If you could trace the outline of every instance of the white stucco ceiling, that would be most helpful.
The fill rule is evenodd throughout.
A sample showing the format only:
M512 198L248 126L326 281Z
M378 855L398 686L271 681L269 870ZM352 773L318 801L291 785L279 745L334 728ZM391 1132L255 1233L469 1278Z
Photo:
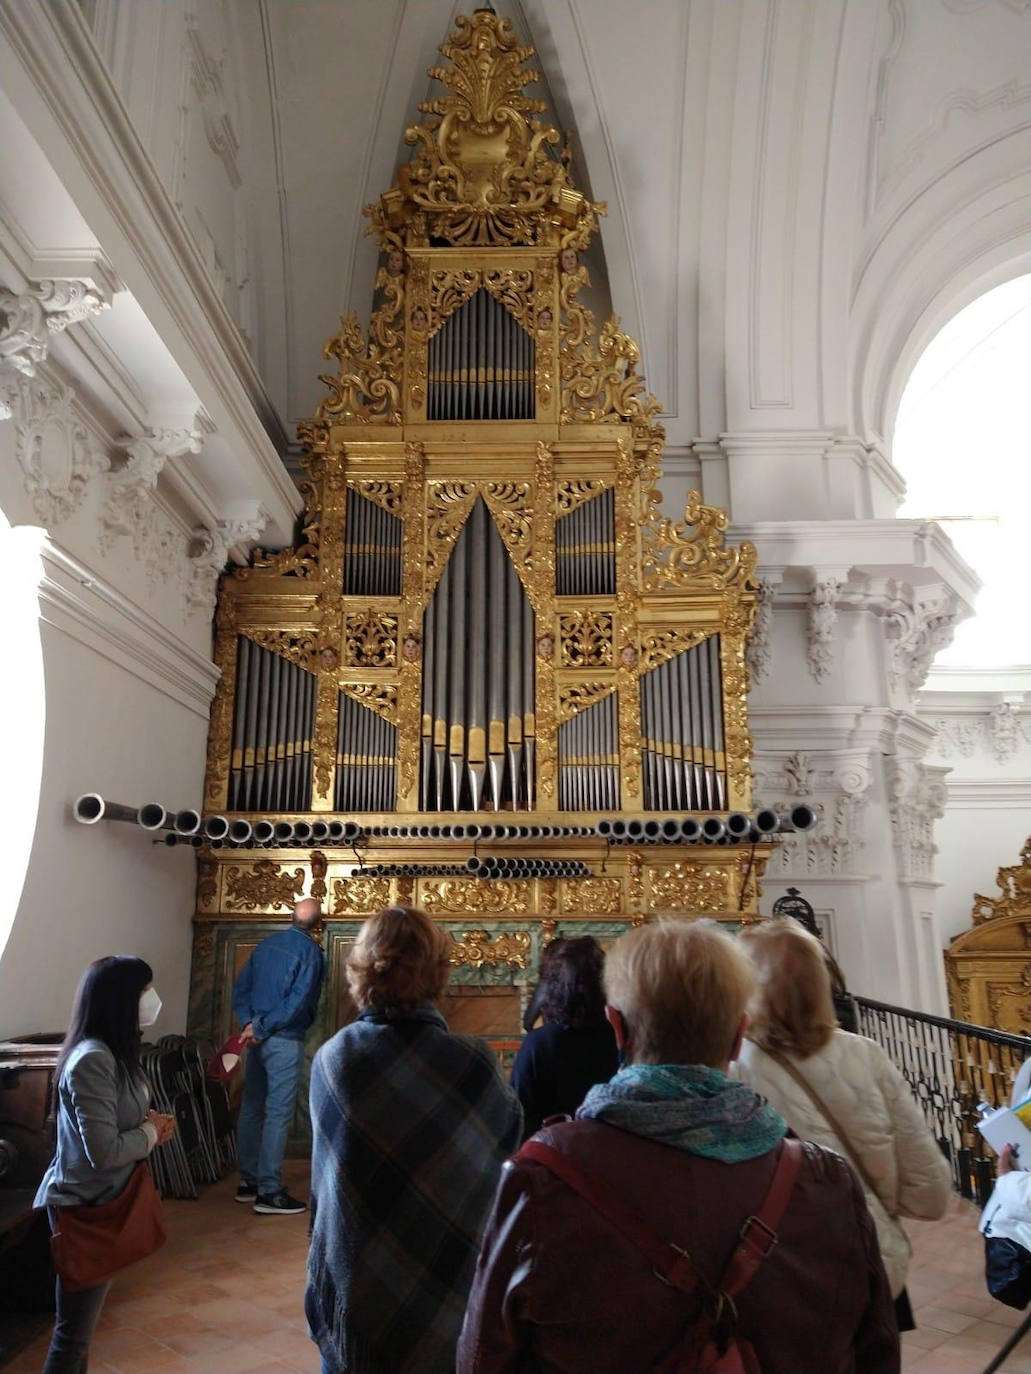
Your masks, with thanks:
M748 3L719 0L501 0L498 9L537 50L544 97L560 130L573 130L577 176L586 191L609 204L594 275L610 285L612 307L641 344L645 376L662 403L672 442L753 426L850 428L863 399L846 373L897 286L880 275L884 256L905 267L917 241L942 227L934 189L951 176L963 182L956 204L972 201L984 189L966 164L994 146L998 159L988 181L1013 180L1016 138L1026 141L1028 92L1020 58L1031 32L1029 7L967 0L823 0L821 4ZM233 31L244 60L252 206L262 246L261 367L290 427L317 404L321 347L343 310L368 311L375 258L360 209L392 183L397 162L408 155L401 135L432 86L425 75L459 8L445 0L236 0ZM942 287L928 281L907 304L905 330ZM896 399L883 391L871 403L882 410ZM977 247L966 265L976 276Z

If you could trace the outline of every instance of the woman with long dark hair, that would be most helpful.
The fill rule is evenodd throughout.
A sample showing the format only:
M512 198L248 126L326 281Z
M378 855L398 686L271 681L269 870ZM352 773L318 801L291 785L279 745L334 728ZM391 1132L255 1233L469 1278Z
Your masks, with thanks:
M572 1115L595 1084L608 1081L618 1069L618 1051L613 1033L605 1018L605 998L602 983L604 952L593 936L555 939L545 948L540 961L540 980L535 997L545 1024L528 1032L518 1052L512 1070L512 1085L523 1107L525 1137L534 1134L548 1117L563 1114Z
M141 1029L154 1023L162 1005L153 987L151 967L141 959L129 956L109 956L93 962L85 972L77 990L70 1023L55 1073L56 1153L37 1191L35 1206L47 1208L54 1231L60 1207L99 1206L120 1197L139 1161L172 1136L175 1119L148 1109L149 1091L140 1067ZM43 1374L79 1374L87 1368L89 1344L110 1283L106 1282L84 1291L69 1292L58 1276L55 1326Z

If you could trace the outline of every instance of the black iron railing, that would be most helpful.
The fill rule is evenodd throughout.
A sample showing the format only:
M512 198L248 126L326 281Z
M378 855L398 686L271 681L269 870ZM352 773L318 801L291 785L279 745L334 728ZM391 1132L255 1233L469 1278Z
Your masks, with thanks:
M976 1128L981 1103L993 1107L1009 1105L1014 1080L1022 1063L1031 1056L1031 1037L1019 1036L856 997L860 1032L879 1043L903 1074L952 1167L955 1186L962 1196L986 1203L995 1175L995 1155Z

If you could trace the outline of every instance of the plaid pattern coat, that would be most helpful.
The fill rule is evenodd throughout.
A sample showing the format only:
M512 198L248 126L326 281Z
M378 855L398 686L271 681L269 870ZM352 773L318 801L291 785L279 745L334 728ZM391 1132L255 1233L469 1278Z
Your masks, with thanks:
M311 1205L313 1218L305 1305L311 1331L329 1368L340 1374L451 1374L481 1236L504 1161L520 1143L521 1107L501 1077L493 1055L481 1041L449 1032L441 1013L429 1006L399 1019L369 1010L333 1037L317 1052L312 1066L310 1098L313 1139Z

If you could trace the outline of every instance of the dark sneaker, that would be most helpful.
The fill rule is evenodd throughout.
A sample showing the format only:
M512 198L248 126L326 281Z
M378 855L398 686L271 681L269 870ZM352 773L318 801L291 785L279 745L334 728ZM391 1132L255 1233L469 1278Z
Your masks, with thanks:
M293 1197L284 1190L273 1197L258 1195L253 1209L254 1213L272 1215L291 1215L303 1213L307 1210L306 1204Z
M236 1191L234 1200L238 1203L254 1203L257 1199L258 1195L257 1186L241 1181Z

